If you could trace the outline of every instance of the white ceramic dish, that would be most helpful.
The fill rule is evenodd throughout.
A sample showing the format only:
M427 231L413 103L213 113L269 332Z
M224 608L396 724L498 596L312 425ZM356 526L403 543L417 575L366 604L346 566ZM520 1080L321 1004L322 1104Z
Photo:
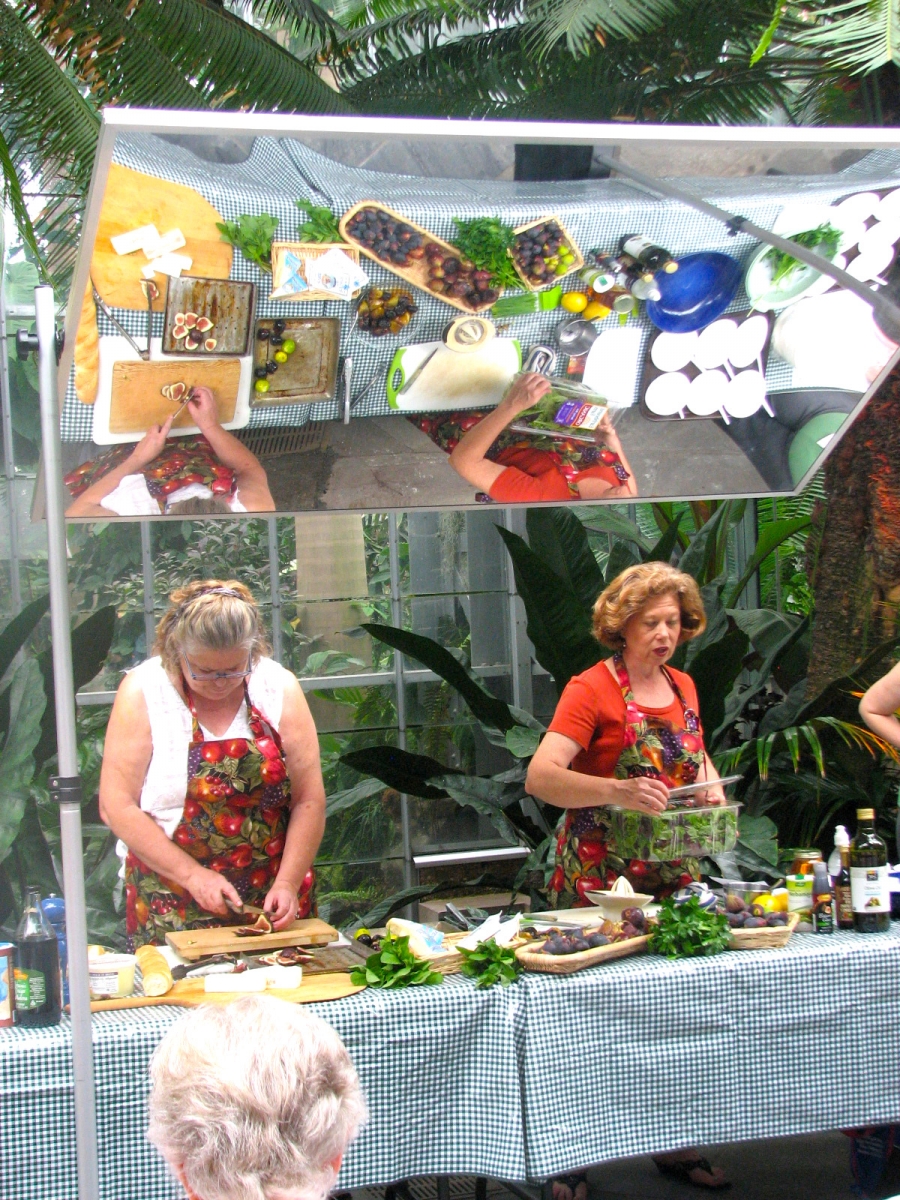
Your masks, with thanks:
M881 250L885 245L893 248L900 239L900 216L887 221L875 223L863 234L858 243L859 254L863 254L875 249Z
M863 282L871 280L876 280L889 270L895 254L894 245L886 243L875 244L852 260L847 269L849 274Z
M713 370L702 373L691 382L687 400L687 406L690 412L698 416L710 416L723 409L726 398L729 381L723 371Z
M834 206L835 210L850 220L865 221L875 213L880 203L880 197L875 192L862 192L850 196Z
M724 404L724 408L729 415L735 418L745 419L753 415L764 405L766 398L765 378L756 370L746 370L738 373L729 383Z
M698 340L698 332L692 332L680 334L663 332L654 341L651 348L651 360L658 369L665 372L673 372L680 371L691 362Z
M768 335L768 319L759 313L749 317L738 326L729 355L729 362L738 369L751 366L756 363L761 354Z
M528 915L530 919L528 923L533 923L550 926L559 922L565 925L599 926L606 918L596 907L564 910L551 910L535 912Z
M892 218L900 216L900 189L895 189L881 198L878 205L873 214L878 221L888 220Z
M708 371L721 366L728 360L733 346L738 327L737 322L729 318L724 318L714 322L701 332L693 356L693 361L701 371Z
M636 403L644 332L640 328L629 326L604 330L592 345L587 357L583 374L584 386L607 398L609 408L627 407Z
M687 407L691 384L687 376L680 372L673 372L658 376L647 387L644 398L647 408L657 416L671 416L681 412Z
M623 910L633 907L643 909L654 900L652 894L633 893L629 895L610 891L586 892L587 897L610 921L620 921Z

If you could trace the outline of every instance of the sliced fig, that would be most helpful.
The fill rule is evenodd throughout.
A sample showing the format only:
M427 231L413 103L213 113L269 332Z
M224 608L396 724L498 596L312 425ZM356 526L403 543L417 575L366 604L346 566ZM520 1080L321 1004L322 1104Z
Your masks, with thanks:
M163 397L169 400L173 399L172 398L171 391L171 385L163 385L161 389L161 393Z
M189 351L193 351L199 348L200 344L199 340L194 340L192 336L187 336L184 343L185 349Z
M196 328L199 333L207 332L213 328L214 323L208 318L204 316L200 316L196 322Z
M188 336L188 329L183 325L177 325L173 327L172 333L173 339L179 340Z
M197 314L192 312L187 312L184 316L184 323L188 329L192 329L196 327L199 319Z
M235 935L239 937L254 937L261 936L272 932L273 927L269 919L261 913L257 918L253 925L238 927L234 930Z
M211 337L205 340L203 344L203 348L207 351L212 351L216 348L217 344L217 340Z
M180 381L173 384L170 389L171 395L171 399L175 402L181 402L187 391L187 385L183 382Z
M185 324L185 314L181 312L175 314L174 319L174 324Z

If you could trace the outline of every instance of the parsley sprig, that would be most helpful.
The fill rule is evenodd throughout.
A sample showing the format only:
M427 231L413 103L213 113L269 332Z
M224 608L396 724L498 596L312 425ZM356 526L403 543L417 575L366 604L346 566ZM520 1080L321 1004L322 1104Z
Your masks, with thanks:
M382 988L398 988L410 986L440 984L444 978L441 973L433 971L429 963L416 957L409 948L409 937L386 935L382 940L380 951L367 957L364 967L355 967L350 976L351 984Z
M472 262L476 269L489 271L491 275L491 286L521 289L522 283L507 252L513 245L514 233L512 228L496 218L478 218L467 220L453 217L458 232L453 244L460 252L462 256Z
M731 934L727 919L724 914L702 908L695 895L682 904L676 905L671 898L663 901L656 919L657 923L650 933L649 951L670 958L713 955L727 949Z
M826 222L814 229L794 234L791 239L799 245L811 250L819 250L828 259L833 258L837 252L842 232ZM772 285L775 286L783 282L799 269L808 266L791 255L773 247L763 258L766 263L771 264L772 274Z
M487 988L498 982L505 986L515 981L522 970L512 947L500 947L493 937L471 949L457 947L464 960L461 969L463 974L475 978L477 988Z
M255 215L241 214L236 222L230 221L216 223L217 228L225 239L238 249L250 261L257 263L264 271L271 272L271 244L280 219L268 214Z
M309 200L302 198L296 201L296 205L307 217L306 222L300 227L299 238L300 242L323 243L337 243L342 241L338 221L330 209L326 207L313 205Z

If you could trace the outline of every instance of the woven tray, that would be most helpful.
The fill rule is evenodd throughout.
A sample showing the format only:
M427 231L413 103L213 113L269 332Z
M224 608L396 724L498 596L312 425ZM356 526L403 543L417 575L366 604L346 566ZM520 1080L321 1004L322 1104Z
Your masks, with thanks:
M443 944L449 949L426 956L426 960L433 969L443 975L459 974L464 960L463 955L454 948L456 944L468 936L467 932L460 932L445 935Z
M360 263L360 252L356 246L346 242L334 243L272 242L272 268L273 290L275 286L274 282L279 276L286 253L293 252L302 259L319 258L333 249L342 250L358 267ZM312 289L289 298L274 298L274 303L303 303L313 301L335 300L335 295L319 290ZM352 292L352 298L356 299L361 293L362 288Z
M414 265L406 267L386 262L347 232L347 224L361 210L368 207L375 207L420 233L429 242L440 247L445 252L459 258L463 257L458 250L405 216L379 201L370 199L362 201L349 209L340 220L339 227L341 234L348 243L358 247L363 253L389 271L441 301L469 314L486 311L492 307L494 300L475 309L454 297L436 293L428 287L429 268L425 258L415 261Z
M728 950L752 950L774 948L781 948L786 946L800 920L800 913L790 913L787 925L778 927L753 928L749 930L737 929L732 932Z
M515 951L516 957L526 971L562 975L567 975L604 962L645 952L649 941L649 934L567 955L547 955L539 952L539 947L545 943L533 943L520 947Z
M522 285L526 290L534 292L540 291L550 286L554 286L573 272L577 271L584 267L585 260L580 249L559 217L555 214L551 214L521 226L516 227L513 232L517 235L548 221L554 221L560 228L570 248L575 253L575 260L565 275L552 275L546 282L539 285L531 283L523 273L511 251L509 253L516 271L522 281Z

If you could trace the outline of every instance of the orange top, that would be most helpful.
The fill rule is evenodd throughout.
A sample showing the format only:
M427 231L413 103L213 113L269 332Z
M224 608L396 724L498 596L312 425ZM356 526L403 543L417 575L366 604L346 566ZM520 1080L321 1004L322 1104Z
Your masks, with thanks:
M624 744L626 708L621 688L603 661L569 681L557 705L549 730L572 739L582 748L572 761L571 768L583 774L612 778ZM649 717L660 717L680 727L684 722L684 710L676 695L665 708L653 708L639 704L640 711ZM667 670L680 688L687 704L698 714L698 700L695 686L689 675L667 665Z
M507 448L493 460L507 468L494 482L489 491L490 498L501 503L530 503L542 501L568 501L573 499L572 491L560 465L544 450ZM612 487L622 486L611 465L597 464L573 473L572 480L576 487L581 478L595 478L605 480Z

